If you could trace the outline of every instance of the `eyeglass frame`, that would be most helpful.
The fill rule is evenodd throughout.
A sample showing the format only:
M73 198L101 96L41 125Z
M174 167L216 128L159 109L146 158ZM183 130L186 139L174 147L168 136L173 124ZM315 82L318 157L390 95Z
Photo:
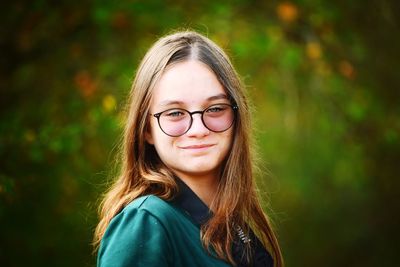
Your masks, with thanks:
M226 103L217 103L209 106L203 110L201 112L200 110L191 112L185 109L181 108L171 108L157 113L151 114L152 113L148 114L158 119L157 120L157 121L160 128L163 133L171 137L179 137L185 134L191 129L193 122L193 114L201 114L201 120L203 124L204 127L213 132L218 133L224 132L231 128L234 123L236 119L236 113L238 109L238 107L235 103L234 105ZM171 135L165 132L163 128L161 127L160 118L162 113L175 109L177 109L185 111L190 115L190 123L188 129L183 133L179 135ZM230 107L233 111L233 119L229 127L224 130L220 131L216 131L212 130L205 124L203 116L204 116L204 112L210 108L211 107L216 105L225 105Z

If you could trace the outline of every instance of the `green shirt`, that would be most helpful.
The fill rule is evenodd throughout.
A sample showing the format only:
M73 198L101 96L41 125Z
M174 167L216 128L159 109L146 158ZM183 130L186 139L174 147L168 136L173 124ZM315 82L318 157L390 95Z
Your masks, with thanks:
M200 238L200 228L191 218L180 209L171 203L165 201L155 196L150 195L141 197L136 199L128 205L117 215L111 221L102 239L98 255L97 264L98 267L123 267L134 266L153 267L172 266L176 267L183 266L187 267L198 266L213 266L217 267L221 266L230 266L229 264L210 255L203 247Z

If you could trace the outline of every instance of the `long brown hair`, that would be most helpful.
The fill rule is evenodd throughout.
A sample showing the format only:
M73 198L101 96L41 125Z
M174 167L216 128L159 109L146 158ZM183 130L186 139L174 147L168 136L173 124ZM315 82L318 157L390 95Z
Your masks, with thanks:
M264 245L271 251L276 266L283 266L283 261L279 245L267 216L263 211L257 198L253 176L253 165L252 146L250 140L251 127L250 122L250 113L243 86L227 55L212 41L200 34L192 31L183 31L168 35L158 40L147 53L140 64L131 88L127 118L121 152L121 161L122 165L120 174L105 195L100 207L100 221L95 231L94 243L97 248L112 218L117 214L129 203L140 196L152 194L166 200L172 199L177 191L174 175L160 160L153 146L147 143L145 139L145 132L148 121L149 107L153 89L166 67L175 63L191 59L197 60L207 65L215 74L225 89L232 103L238 106L233 135L234 139L231 150L223 164L216 196L210 207L213 212L213 216L201 229L201 238L205 249L213 248L219 258L235 264L231 254L232 243L236 234L235 227L241 226L246 233L250 230L245 225L250 225Z

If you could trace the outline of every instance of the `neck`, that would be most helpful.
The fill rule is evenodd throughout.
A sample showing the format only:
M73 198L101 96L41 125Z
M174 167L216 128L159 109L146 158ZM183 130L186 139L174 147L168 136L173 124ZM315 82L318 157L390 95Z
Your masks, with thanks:
M218 180L217 175L212 174L195 176L181 173L177 173L178 177L205 203L209 208L215 196L217 190L218 184Z

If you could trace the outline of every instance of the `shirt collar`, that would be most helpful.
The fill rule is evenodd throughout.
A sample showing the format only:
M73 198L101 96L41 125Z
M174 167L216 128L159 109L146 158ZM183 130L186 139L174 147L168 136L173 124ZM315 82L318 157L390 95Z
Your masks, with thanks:
M194 222L200 226L206 222L211 218L212 214L210 210L206 204L191 190L189 186L184 183L181 179L177 177L176 180L179 190L177 195L172 202L176 204L180 208L184 210L194 221Z
M173 203L189 215L196 224L200 226L206 222L212 217L212 213L208 207L180 178L176 177L176 181L179 189L177 196L171 201ZM250 230L250 235L251 245L253 249L251 257L253 262L250 266L256 267L266 266L273 267L273 260L269 252L264 248L262 244L254 234L252 230ZM245 248L244 244L240 240L240 234L233 243L233 252L234 259L238 266L249 266L244 255Z

